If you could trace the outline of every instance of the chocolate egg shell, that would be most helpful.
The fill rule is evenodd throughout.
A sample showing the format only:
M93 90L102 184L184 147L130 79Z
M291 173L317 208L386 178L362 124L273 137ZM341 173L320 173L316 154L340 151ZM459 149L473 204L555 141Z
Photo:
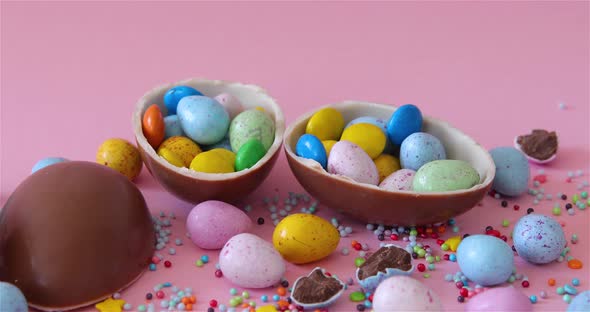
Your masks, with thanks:
M356 271L356 278L362 288L367 291L373 292L382 281L392 276L399 275L410 275L414 269L411 254L405 250L405 249L393 244L387 244L371 255Z
M21 183L11 195L0 214L0 280L11 283L21 289L31 307L43 310L68 310L88 305L101 300L126 287L138 279L148 265L154 250L155 235L150 215L143 196L134 184L121 174L105 166L88 162L72 161L53 165L30 176Z
M335 302L342 294L346 288L345 284L337 278L333 276L326 276L325 272L321 267L316 267L306 276L302 276L297 279L293 285L291 297L293 302L307 310L324 308Z
M539 164L545 164L552 161L556 158L558 147L558 138L555 132L551 132L541 129L534 129L530 134L517 136L514 140L514 147L524 153L529 161Z

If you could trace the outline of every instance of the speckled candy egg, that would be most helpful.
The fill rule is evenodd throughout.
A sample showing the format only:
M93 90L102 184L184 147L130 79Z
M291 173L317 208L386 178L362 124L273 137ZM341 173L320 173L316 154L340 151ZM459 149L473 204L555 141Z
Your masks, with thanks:
M373 311L378 312L409 311L442 311L443 307L440 299L437 294L419 281L409 276L398 275L389 278L379 284L373 296Z
M34 173L39 170L48 166L53 165L59 163L68 161L68 160L62 157L47 157L40 160L33 166L31 174L32 173Z
M512 273L514 266L514 258L512 248L502 240L494 236L478 234L479 235L471 235L462 240L457 249L457 261L461 270L468 279L483 286L493 286L506 282Z
M178 115L170 115L165 117L164 118L165 130L165 134L164 138L166 139L175 136L184 136L184 133L182 129Z
M340 175L348 177L357 182L375 185L379 184L379 174L375 164L368 154L356 144L346 141L338 141L332 148L328 160L328 172L334 174Z
M230 143L233 151L237 153L243 144L252 139L258 139L267 151L274 142L275 124L268 114L263 111L256 109L251 109L243 112L238 115L232 120L229 131Z
M222 94L217 95L214 99L224 106L229 115L231 121L232 120L237 116L237 115L243 111L243 104L235 97L230 94L226 93L222 93Z
M177 112L183 132L194 141L200 144L213 144L222 140L227 133L230 121L228 113L223 106L214 99L204 96L188 96L181 99L178 105Z
M225 245L221 251L219 257L219 264L224 276L237 286L248 288L264 288L272 286L279 283L285 272L285 263L278 252L273 248L272 244L255 235L247 233L242 233L231 238Z
M283 257L287 261L298 264L308 263L322 259L328 256L337 248L340 238L339 232L331 223L320 217L310 214L305 214L299 213L285 217L276 227L273 234L273 243L276 249Z
M4 282L0 282L0 311L5 312L27 312L28 308L27 301L22 292L15 286L11 284Z
M461 160L435 160L424 165L415 174L412 184L412 189L417 192L439 192L452 191L471 188L478 183L480 179L479 174L469 163Z
M407 104L406 105L400 106L392 115L387 125L387 133L392 143L399 146L411 134L421 131L423 119L421 111L415 105Z
M186 225L188 233L190 233L191 240L199 247L205 249L217 249L222 248L227 241L232 237L238 234L248 231L251 227L252 223L248 216L242 211L234 206L221 201L209 200L199 204L192 209L187 218Z
M387 190L394 191L412 191L412 185L413 181L416 171L409 169L401 169L391 174L382 181L379 185L379 187Z
M529 165L528 161L523 153L512 147L498 147L490 150L490 154L496 166L496 172L492 188L503 195L510 196L517 196L527 191L530 173Z
M140 174L142 166L142 161L138 149L131 143L123 139L115 138L104 141L100 146L96 155L96 162L111 168L126 176L131 180L135 179Z
M412 134L405 139L401 145L400 154L400 160L402 168L407 169L411 169L416 171L425 164L432 161L446 159L446 153L443 145L438 138L430 134L422 132L418 132Z
M512 286L507 287L502 287L492 288L480 293L475 296L470 298L465 305L465 312L486 311L510 311L529 312L533 311L533 306L529 298L520 291Z
M587 291L582 292L575 296L576 297L572 300L567 309L567 312L586 312L590 311L590 290L585 290Z
M513 232L513 237L514 245L520 257L531 263L542 264L552 262L558 258L566 245L566 239L561 225L554 219L548 216L537 214L529 214L522 217L515 226Z
M163 97L165 105L168 111L168 115L172 115L177 113L177 108L179 101L183 98L187 96L191 96L195 95L202 96L203 94L199 91L191 87L187 86L177 86L168 90Z

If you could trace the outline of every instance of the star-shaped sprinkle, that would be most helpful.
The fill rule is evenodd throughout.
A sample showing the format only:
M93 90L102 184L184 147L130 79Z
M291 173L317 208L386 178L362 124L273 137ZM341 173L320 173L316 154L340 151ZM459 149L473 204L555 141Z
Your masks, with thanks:
M97 304L94 306L101 312L121 312L122 308L125 303L125 301L124 300L108 298L104 301Z

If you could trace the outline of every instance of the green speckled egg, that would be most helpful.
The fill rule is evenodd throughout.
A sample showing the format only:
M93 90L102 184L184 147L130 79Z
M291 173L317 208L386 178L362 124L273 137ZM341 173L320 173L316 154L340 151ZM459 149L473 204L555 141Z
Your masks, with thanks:
M250 109L239 114L232 120L229 131L230 143L233 151L237 153L243 144L251 139L258 139L267 151L273 143L275 131L275 125L272 119L263 111L255 109Z
M423 165L416 173L413 183L413 190L416 192L439 192L459 190L464 189L468 189L477 184L480 178L478 172L467 162L460 160L436 160Z

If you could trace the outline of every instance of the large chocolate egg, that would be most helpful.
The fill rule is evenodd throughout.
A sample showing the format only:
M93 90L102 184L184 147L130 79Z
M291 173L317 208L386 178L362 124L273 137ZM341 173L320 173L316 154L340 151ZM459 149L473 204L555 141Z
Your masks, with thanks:
M151 218L144 199L138 188L123 175L105 166L89 162L73 161L56 164L40 170L30 176L17 187L0 213L0 280L14 284L23 292L30 306L43 310L67 310L91 304L107 297L133 283L145 270L153 253L155 235Z

